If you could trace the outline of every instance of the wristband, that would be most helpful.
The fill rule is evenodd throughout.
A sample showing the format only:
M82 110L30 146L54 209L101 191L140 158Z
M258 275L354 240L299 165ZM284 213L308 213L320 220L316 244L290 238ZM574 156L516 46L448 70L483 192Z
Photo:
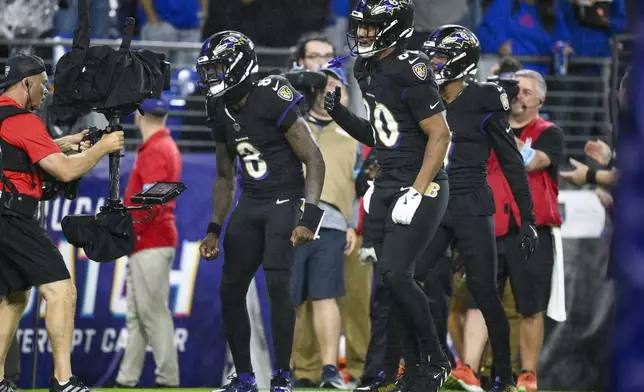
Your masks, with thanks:
M304 211L297 226L303 226L307 228L317 235L324 214L324 210L321 209L315 205L310 203L305 203Z
M597 172L596 171L594 168L588 167L587 173L586 176L586 182L589 184L595 185L597 184L596 177Z
M533 159L535 158L536 154L536 150L532 149L529 145L525 144L524 145L520 152L523 158L524 166L528 166Z
M219 238L221 230L221 225L218 224L214 222L210 222L208 225L207 232L208 234L213 233L217 235Z

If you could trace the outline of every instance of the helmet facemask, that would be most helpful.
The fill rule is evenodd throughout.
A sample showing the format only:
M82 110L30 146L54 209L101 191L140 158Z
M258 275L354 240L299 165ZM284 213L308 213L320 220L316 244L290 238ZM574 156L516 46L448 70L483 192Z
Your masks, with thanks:
M364 58L369 58L376 54L394 46L402 39L410 36L414 29L409 29L409 32L404 31L399 36L394 28L400 21L396 20L370 21L356 17L356 11L354 11L350 20L349 29L347 33L347 42L352 53Z
M246 52L232 50L220 44L215 50L214 54L210 56L205 55L199 58L197 62L197 70L200 81L200 86L205 95L212 98L221 97L248 78L252 74L258 72L259 66L253 55L249 56Z

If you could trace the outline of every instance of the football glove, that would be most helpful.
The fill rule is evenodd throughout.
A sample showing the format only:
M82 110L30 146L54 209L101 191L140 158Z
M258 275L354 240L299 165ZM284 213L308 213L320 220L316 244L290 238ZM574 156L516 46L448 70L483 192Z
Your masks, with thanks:
M397 224L408 225L410 224L415 213L422 200L423 195L417 191L411 186L407 191L407 192L398 198L392 212L392 221Z
M335 92L327 92L324 99L324 108L329 114L333 111L336 106L340 104L341 94L341 89L338 85L338 87L336 87Z
M520 244L522 251L526 260L528 260L531 256L538 248L538 236L535 224L531 222L526 221L522 221L521 229L519 234Z

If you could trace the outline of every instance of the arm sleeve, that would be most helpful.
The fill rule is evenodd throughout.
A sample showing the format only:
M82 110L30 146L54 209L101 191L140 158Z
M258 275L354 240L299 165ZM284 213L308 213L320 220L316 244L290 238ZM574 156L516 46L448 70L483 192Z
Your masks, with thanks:
M25 151L34 165L38 162L49 155L62 152L48 133L44 124L37 116L29 114L25 114L6 119L3 124L4 131L2 134L4 139L9 143Z
M541 151L547 155L550 160L552 165L559 165L564 163L565 156L565 138L562 130L556 126L552 126L541 133L537 139L532 145L531 147L536 150Z
M410 109L416 121L419 122L445 110L442 99L439 94L437 86L433 83L424 83L405 88L402 93L402 98Z
M528 181L527 173L525 169L521 155L517 148L516 143L505 113L501 112L494 112L487 119L483 125L483 128L489 136L490 143L499 161L502 170L508 182L518 206L522 220L531 222L535 222L532 197Z
M375 144L375 140L374 131L369 121L359 117L352 112L342 104L335 105L335 106L330 114L334 121L345 131L358 141L368 146L373 147Z

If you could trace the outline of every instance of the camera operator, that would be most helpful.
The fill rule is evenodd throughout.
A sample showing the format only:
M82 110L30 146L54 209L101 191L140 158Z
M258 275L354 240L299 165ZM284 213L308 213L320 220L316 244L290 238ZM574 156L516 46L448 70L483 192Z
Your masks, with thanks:
M54 374L50 381L49 392L73 391L86 392L90 390L71 372L71 348L76 298L76 290L60 252L34 217L42 194L42 186L44 171L60 181L67 182L78 179L94 167L104 155L122 150L124 141L122 132L114 132L106 135L93 146L69 157L63 153L81 148L82 133L53 141L40 118L29 112L40 107L46 92L47 76L43 60L34 55L18 54L8 59L5 71L6 80L0 86L0 90L6 89L0 97L0 143L2 150L3 178L0 205L0 321L0 391L9 392L14 391L5 380L3 372L6 355L22 314L28 302L31 287L35 286L47 303L46 326L53 350Z

